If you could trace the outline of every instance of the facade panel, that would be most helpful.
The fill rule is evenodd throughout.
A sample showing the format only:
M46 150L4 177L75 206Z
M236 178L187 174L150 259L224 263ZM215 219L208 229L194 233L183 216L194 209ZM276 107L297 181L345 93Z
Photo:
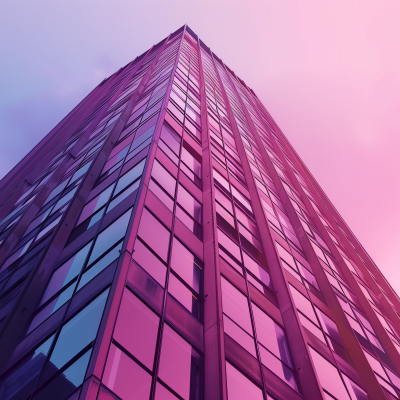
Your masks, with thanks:
M366 253L255 94L254 92L185 25L100 84L0 182L0 398L8 400L77 399L285 400L290 399L399 399L400 389L399 298Z

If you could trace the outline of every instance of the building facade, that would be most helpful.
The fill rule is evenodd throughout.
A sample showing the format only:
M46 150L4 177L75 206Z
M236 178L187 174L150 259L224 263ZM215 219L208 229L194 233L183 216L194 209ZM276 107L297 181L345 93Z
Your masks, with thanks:
M186 25L102 82L73 110L0 182L0 399L5 400L116 400L173 400L239 400L400 399L400 303L397 295L361 246L255 94Z

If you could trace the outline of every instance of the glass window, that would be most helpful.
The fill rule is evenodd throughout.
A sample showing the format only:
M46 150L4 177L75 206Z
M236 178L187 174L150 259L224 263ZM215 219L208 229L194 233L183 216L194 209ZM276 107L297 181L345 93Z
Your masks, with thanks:
M158 185L152 178L149 183L149 188L162 202L170 211L173 211L174 200L162 189L160 185Z
M253 274L265 285L271 289L273 289L272 282L269 273L260 265L244 252L242 252L245 267Z
M263 395L261 389L255 385L241 373L229 363L226 363L227 385L227 390L228 400L263 400Z
M160 318L153 312L131 292L125 288L117 319L114 335L115 340L117 341L137 359L145 365L149 370L153 369L154 356L158 332L158 327Z
M346 376L347 375L342 374L345 384L350 393L350 395L352 400L369 400L369 398L365 391L359 387L359 386Z
M150 374L142 368L133 360L114 345L112 343L108 356L103 378L103 383L114 392L123 400L133 399L138 400L148 400L149 398L152 378Z
M78 290L90 281L108 266L115 260L119 257L123 242L118 243L115 247L87 269L85 270L80 279L77 289Z
M112 185L107 188L101 193L85 205L77 222L76 225L78 225L106 204L110 196L113 189L114 185Z
M175 275L171 273L169 277L168 292L177 300L199 320L199 300Z
M317 372L319 380L323 389L333 396L339 399L344 400L351 400L347 392L342 380L336 367L329 362L317 352L313 348L309 347L311 355L315 370Z
M195 256L188 250L174 237L173 241L171 261L171 268L191 287L198 293L200 292L200 281L202 265L200 260Z
M240 249L238 245L231 240L222 230L218 229L218 242L235 257L236 257L236 259L240 261L241 259Z
M182 206L184 210L192 216L194 220L196 220L200 225L202 222L202 207L200 203L184 188L179 183L178 188L177 199L178 203Z
M84 264L92 242L90 242L78 252L59 267L53 274L48 284L40 303L40 305L42 304L55 294L56 292L66 285L77 276L80 272Z
M55 335L53 335L26 357L25 360L4 377L0 382L0 392L2 400L12 400L24 397L30 394L32 391L46 359L48 353Z
M166 262L168 254L169 246L170 232L144 207L142 214L140 224L138 230L138 236L146 242L154 252Z
M132 183L141 176L145 165L146 159L147 158L145 158L126 173L118 180L114 194L114 196L119 193L129 185Z
M55 400L64 400L66 396L72 392L83 383L84 378L92 350L90 349L69 367L66 369L46 386L38 394L33 397L34 400L46 400L50 399Z
M95 260L110 248L124 236L126 232L131 214L133 209L129 209L129 210L111 224L98 235L92 251L90 257L88 264L89 264Z
M60 368L80 351L86 347L89 343L95 339L102 315L109 290L106 290L89 304L73 318L63 326L50 358L50 361L54 367Z
M161 384L158 382L157 381L156 387L155 400L179 400L179 399Z
M161 138L175 154L175 155L179 156L180 144L180 139L179 135L176 134L173 129L171 129L167 128L164 123L161 132Z
M199 398L200 382L200 357L194 349L172 329L168 325L164 325L164 329L162 343L158 377L166 384L185 400Z
M319 323L317 319L314 311L310 301L296 289L291 285L289 285L292 296L293 296L294 302L299 311L300 311L311 320L319 327Z
M152 174L151 174L154 179L162 186L171 197L174 198L175 194L176 181L174 177L156 160L155 160L153 165Z
M135 243L134 250L132 257L146 272L150 275L163 287L165 286L166 270L166 266L145 246L138 238Z

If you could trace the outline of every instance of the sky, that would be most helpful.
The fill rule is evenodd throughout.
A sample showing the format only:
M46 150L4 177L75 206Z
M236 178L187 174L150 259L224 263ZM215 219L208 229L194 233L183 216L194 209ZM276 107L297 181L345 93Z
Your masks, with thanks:
M211 0L71 0L67 2L15 0L1 0L0 9L0 179L80 101L102 80L186 23L228 66L254 90L351 229L397 292L400 293L400 168L398 152L400 144L400 0Z

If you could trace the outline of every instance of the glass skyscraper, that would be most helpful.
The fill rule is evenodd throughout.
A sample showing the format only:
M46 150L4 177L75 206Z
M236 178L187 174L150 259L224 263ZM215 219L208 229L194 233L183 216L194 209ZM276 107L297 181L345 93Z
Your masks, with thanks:
M251 88L224 64L186 25L102 82L74 109L0 182L0 400L118 400L237 400L400 399L400 303L397 295L347 226Z

